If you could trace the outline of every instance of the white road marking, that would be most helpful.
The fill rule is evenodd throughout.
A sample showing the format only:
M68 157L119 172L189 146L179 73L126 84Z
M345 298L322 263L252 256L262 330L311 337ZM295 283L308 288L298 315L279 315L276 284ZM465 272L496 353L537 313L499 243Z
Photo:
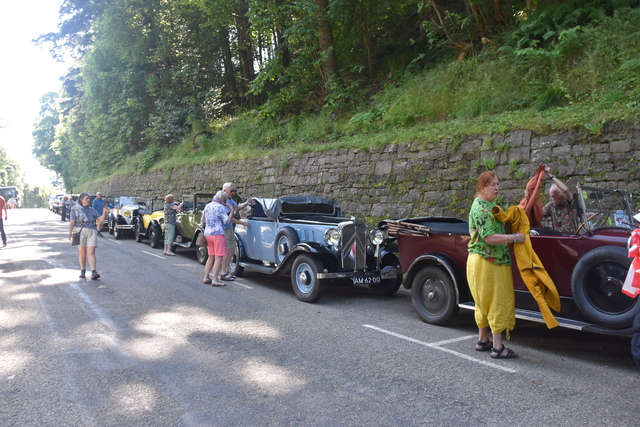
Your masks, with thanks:
M477 363L493 368L512 373L518 372L516 370L498 365L497 364L474 358L464 354L440 346L448 343L477 338L477 335L471 335L449 340L432 343L428 343L406 336L374 326L365 324L364 327L378 331L404 340L431 348L443 351L461 358Z
M248 289L254 289L253 287L236 282L238 281L233 281L234 284Z
M165 257L157 255L156 254L145 251L140 251L142 252L149 255L163 259L165 258Z
M122 242L116 241L118 240L110 239L106 239L106 241L118 244L120 244L121 246Z

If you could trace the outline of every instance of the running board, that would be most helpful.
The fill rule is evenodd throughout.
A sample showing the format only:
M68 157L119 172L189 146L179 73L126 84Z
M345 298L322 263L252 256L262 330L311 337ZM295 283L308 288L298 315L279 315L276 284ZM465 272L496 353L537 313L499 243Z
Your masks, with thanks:
M275 272L275 268L258 264L244 262L240 262L239 265L244 268L265 274L272 274Z
M595 333L610 335L629 335L633 333L633 328L621 329L610 329L589 323L579 321L555 316L556 320L559 322L559 326L564 328ZM533 311L521 309L515 309L516 318L539 323L545 323L541 313ZM459 304L460 308L471 310L475 309L475 302L467 302Z

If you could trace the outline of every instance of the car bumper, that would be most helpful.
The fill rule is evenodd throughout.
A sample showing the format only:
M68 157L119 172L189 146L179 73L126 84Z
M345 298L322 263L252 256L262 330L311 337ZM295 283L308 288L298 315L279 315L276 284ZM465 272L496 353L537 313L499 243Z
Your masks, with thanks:
M381 277L380 271L357 271L353 272L347 272L325 273L318 273L317 278L321 280L324 279L352 279L353 282L357 284L363 284L380 283Z
M123 230L134 230L135 226L134 225L130 225L126 224L126 225L117 224L116 223L115 228Z

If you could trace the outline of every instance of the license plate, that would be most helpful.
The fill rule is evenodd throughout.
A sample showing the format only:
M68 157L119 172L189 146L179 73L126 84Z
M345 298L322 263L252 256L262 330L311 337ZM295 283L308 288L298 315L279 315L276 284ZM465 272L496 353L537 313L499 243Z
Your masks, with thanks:
M354 277L352 278L353 282L353 284L378 284L381 282L381 278L378 276L370 276L368 277Z

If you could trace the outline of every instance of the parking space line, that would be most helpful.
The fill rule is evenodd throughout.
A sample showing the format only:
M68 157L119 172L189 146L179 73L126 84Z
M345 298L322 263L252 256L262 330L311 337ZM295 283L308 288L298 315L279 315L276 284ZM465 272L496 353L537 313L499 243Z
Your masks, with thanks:
M110 239L106 239L106 241L118 244L120 244L121 246L122 242L116 241L118 240Z
M446 352L461 358L477 363L493 368L512 373L518 372L516 370L498 365L497 364L474 358L465 354L461 353L440 346L442 345L454 342L477 338L476 334L453 339L432 343L428 343L406 336L390 331L371 325L366 324L361 326L380 332L405 340L410 342Z
M236 281L232 282L236 285L249 289L254 289L253 287L239 283Z
M140 251L142 252L149 255L159 258L164 259L165 257L157 255L153 253L148 252L143 250L144 251Z

